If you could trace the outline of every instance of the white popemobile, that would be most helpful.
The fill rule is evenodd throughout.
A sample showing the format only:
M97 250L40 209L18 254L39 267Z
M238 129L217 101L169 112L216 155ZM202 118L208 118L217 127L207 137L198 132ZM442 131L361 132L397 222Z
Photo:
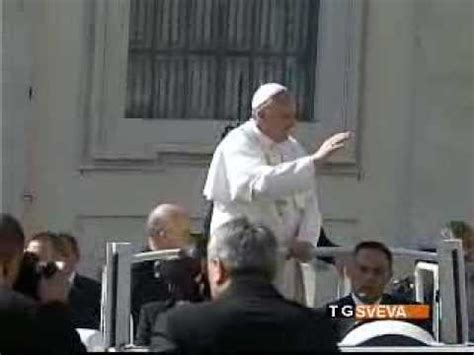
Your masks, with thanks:
M461 241L453 239L440 241L436 252L426 252L407 249L391 248L396 263L397 256L412 258L415 266L413 273L415 281L415 293L417 302L424 302L424 285L428 281L427 274L431 275L432 287L433 331L434 337L423 329L410 323L398 320L380 320L366 323L350 331L339 344L342 352L387 352L391 351L404 352L474 352L474 344L468 342L468 327L465 279L465 269ZM147 348L133 345L133 326L130 315L130 289L131 267L133 263L149 260L171 260L179 257L179 250L166 250L135 254L132 243L107 243L106 262L103 273L101 331L80 330L81 336L90 351L113 351L148 352ZM338 247L320 247L315 250L314 257L343 255L350 252L350 248ZM341 285L348 280L340 280Z

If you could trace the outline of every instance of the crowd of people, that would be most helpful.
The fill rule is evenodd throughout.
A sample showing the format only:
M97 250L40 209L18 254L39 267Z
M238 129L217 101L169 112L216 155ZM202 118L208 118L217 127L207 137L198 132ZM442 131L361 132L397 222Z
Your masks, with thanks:
M320 308L313 309L283 296L274 285L279 255L278 241L271 230L262 224L253 223L243 216L228 222L216 230L205 248L197 244L191 233L189 216L184 208L169 204L160 204L150 212L146 225L147 237L145 251L150 251L179 248L184 252L178 260L152 262L148 261L133 265L131 290L133 322L136 326L134 343L164 353L221 353L229 350L248 351L336 351L338 342L350 331L366 321L329 317L330 305L339 307L366 304L413 304L414 300L385 292L392 277L393 256L385 244L375 241L365 241L356 245L350 258L345 258L347 274L351 282L351 293ZM80 328L99 329L101 288L100 283L77 273L77 266L80 260L80 249L76 238L67 233L39 232L26 240L20 223L9 214L1 214L0 226L0 318L2 324L9 324L0 331L0 350L29 350L38 349L56 353L86 351L76 330ZM432 320L415 320L411 322L432 333Z
M69 304L69 275L65 269L53 270L55 264L40 263L37 254L25 254L25 236L22 228L18 221L10 215L2 214L0 218L0 321L2 325L0 335L0 349L2 353L6 352L25 353L31 351L58 354L81 352L86 350L74 326Z
M345 146L352 136L351 132L338 133L329 138L313 153L307 154L291 134L296 122L296 101L285 86L275 83L261 85L252 98L252 117L223 138L213 155L203 192L212 207L205 221L204 239L193 240L190 217L183 207L169 204L160 204L150 212L146 224L146 244L143 251L181 249L180 259L165 261L148 261L132 265L131 308L135 344L149 346L153 351L184 354L259 351L298 352L338 351L337 343L352 329L364 323L348 319L332 319L328 314L329 306L369 304L409 304L414 300L384 293L392 276L392 254L386 246L377 241L364 241L356 246L346 266L352 287L350 294L319 309L305 307L305 291L300 263L313 259L314 249L322 245L333 245L324 233L317 195L317 180L321 165ZM11 350L43 350L49 353L65 353L86 351L76 329L100 329L101 284L76 272L81 255L77 238L67 233L40 232L27 239L18 221L10 215L2 214L0 224L0 352ZM418 326L432 332L431 322L414 322ZM326 262L338 264L333 258L324 258Z
M363 241L356 246L346 266L352 287L350 294L318 309L313 309L283 296L274 285L279 259L278 241L271 230L262 224L251 223L245 216L226 223L215 231L206 248L198 247L190 232L190 218L182 207L163 203L152 210L146 223L147 237L146 251L180 248L183 252L182 257L176 260L153 262L147 261L133 266L131 291L133 322L136 326L134 343L164 353L221 353L229 350L248 351L336 351L338 342L352 329L362 323L352 319L332 319L328 312L330 305L389 304L410 304L414 301L384 293L392 276L393 255L384 244L374 241ZM76 238L66 233L40 232L26 240L19 222L9 215L2 214L0 224L0 313L1 323L11 325L0 333L1 350L23 350L42 349L59 353L85 351L77 332L78 328L99 329L100 317L100 283L79 274L76 270L80 257L80 251ZM413 321L418 325L431 332L431 321ZM46 270L54 264L54 270Z

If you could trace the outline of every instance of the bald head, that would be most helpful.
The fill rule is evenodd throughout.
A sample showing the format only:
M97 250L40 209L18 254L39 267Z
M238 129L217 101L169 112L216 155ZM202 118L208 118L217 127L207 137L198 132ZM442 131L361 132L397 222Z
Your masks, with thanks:
M171 204L161 204L154 208L149 215L147 220L146 227L149 243L149 247L153 250L183 248L189 245L190 241L190 234L191 224L189 216L185 209L179 206Z

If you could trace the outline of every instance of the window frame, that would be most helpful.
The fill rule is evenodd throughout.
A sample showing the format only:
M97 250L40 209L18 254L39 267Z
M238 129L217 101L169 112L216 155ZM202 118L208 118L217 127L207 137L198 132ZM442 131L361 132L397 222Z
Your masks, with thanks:
M126 119L121 113L125 112L126 96L129 18L130 0L95 0L93 4L94 24L91 36L92 58L90 85L85 89L88 93L88 117L83 160L80 170L95 169L160 170L168 165L179 164L197 164L201 166L208 164L223 129L230 122L221 120ZM315 121L299 122L296 137L310 152L331 134L343 130L355 131L355 138L348 148L335 155L328 163L323 171L330 174L360 175L360 88L362 69L362 52L364 33L365 0L321 0L319 11L314 107Z
M172 0L175 18L163 18L159 11L163 8L170 13L170 3L165 0L154 2L143 0L140 13L147 18L137 23L139 8L134 6L139 4L141 0L135 0L129 4L138 13L131 12L130 30L136 29L141 36L129 43L128 59L129 73L131 62L139 62L139 66L131 66L141 85L135 85L135 81L128 76L126 114L126 119L170 119L177 118L186 120L199 119L235 120L250 112L250 98L258 83L264 83L261 68L265 67L274 73L268 81L283 82L296 92L301 121L307 121L313 117L314 101L302 99L314 97L314 85L316 68L317 46L309 45L315 42L320 0L280 0L276 2L263 0L245 1ZM160 91L160 98L153 95L158 89L152 82L159 83L161 73L166 72L171 63L170 78L184 80L184 86L172 86L173 93ZM208 76L199 83L190 84L190 73L195 65L207 67L203 74ZM278 26L278 45L272 41L275 46L267 47L263 44L261 30L267 36ZM196 23L195 12L207 20L208 29L190 27L191 23L198 26L205 26L202 22ZM237 18L241 20L241 25L247 27L240 32L245 41L240 42L236 37ZM204 5L201 11L197 8L184 9L183 4ZM195 107L196 96L206 93ZM179 39L166 37L179 32ZM265 9L269 10L267 18L261 18ZM157 26L165 31L165 38L161 36ZM160 109L155 101L162 101L165 105ZM279 21L284 13L286 26ZM193 32L200 32L196 43ZM136 98L141 98L145 98L137 105ZM182 96L174 100L170 99L174 95ZM176 114L165 113L162 109L171 111ZM230 13L235 10L233 21ZM204 14L204 9L212 13ZM230 26L229 20L235 25Z

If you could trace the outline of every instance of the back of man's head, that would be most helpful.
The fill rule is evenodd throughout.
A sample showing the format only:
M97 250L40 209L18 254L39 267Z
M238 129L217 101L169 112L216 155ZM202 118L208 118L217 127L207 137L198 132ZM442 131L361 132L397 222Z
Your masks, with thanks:
M0 270L2 274L0 278L7 286L11 286L15 280L17 275L23 251L25 238L23 230L19 222L11 215L2 213L0 216Z
M262 225L250 223L247 218L238 218L223 225L215 231L211 238L208 246L209 274L212 294L215 298L226 283L236 276L243 275L250 275L262 278L270 282L272 281L275 275L277 262L277 242L272 232L266 227Z
M74 255L78 259L80 259L80 251L78 243L76 238L71 234L64 232L60 232L53 240L53 246L56 252L62 256L69 256L70 254Z

